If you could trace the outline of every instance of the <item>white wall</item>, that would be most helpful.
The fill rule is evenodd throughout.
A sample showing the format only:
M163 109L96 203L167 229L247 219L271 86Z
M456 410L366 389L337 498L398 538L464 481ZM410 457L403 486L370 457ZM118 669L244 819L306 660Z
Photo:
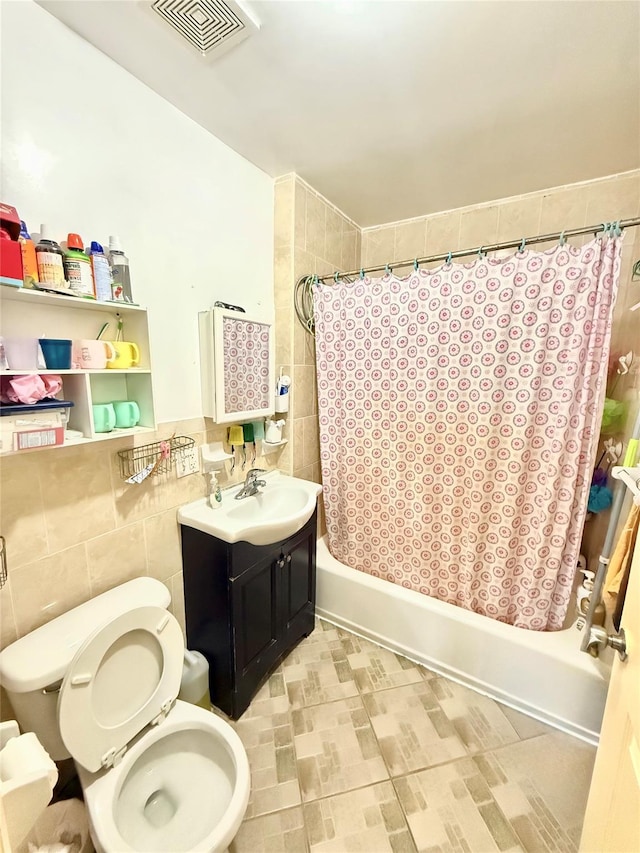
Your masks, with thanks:
M33 2L2 2L2 201L16 206L33 233L46 222L57 240L64 240L69 230L79 233L87 244L92 238L106 243L109 234L117 232L130 259L134 299L149 308L155 395L158 421L201 416L196 313L219 299L262 312L266 318L273 315L273 180L211 135Z

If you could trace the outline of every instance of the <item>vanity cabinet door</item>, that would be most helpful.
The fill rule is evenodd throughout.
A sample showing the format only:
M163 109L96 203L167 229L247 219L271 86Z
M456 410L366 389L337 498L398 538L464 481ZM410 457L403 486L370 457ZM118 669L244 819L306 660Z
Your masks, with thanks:
M265 675L272 670L281 653L278 600L281 594L281 576L283 560L281 554L275 557L272 553L268 558L257 563L239 576L230 580L232 615L232 645L234 661L234 719L242 713Z
M316 550L316 527L313 518L312 524L307 524L302 534L291 538L283 545L284 563L282 570L281 610L282 616L282 643L286 647L314 630L314 621L316 590L315 554Z

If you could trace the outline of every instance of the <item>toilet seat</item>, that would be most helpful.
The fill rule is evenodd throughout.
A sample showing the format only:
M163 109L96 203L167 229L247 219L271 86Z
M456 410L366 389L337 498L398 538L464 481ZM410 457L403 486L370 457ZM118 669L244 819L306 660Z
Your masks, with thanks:
M158 607L139 607L120 615L93 633L78 650L63 680L58 701L58 719L63 742L70 753L79 764L93 772L116 765L120 761L132 739L151 723L160 723L169 711L179 692L183 663L184 643L178 622L170 613Z

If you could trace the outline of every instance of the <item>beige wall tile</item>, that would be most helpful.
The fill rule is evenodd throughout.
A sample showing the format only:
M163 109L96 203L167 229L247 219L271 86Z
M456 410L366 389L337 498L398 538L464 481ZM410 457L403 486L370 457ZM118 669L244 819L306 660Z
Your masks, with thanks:
M438 254L450 251L454 251L460 247L460 211L453 211L445 214L429 217L427 220L426 244L425 255L429 255Z
M17 630L14 613L11 588L11 577L9 577L4 586L0 591L0 649L5 647L13 642L17 639Z
M288 246L275 247L274 260L274 287L275 307L277 311L281 307L287 307L291 304L293 284L293 252L292 247Z
M290 178L276 183L274 187L274 241L276 248L282 246L291 246L293 239L294 217L294 179L292 175Z
M143 521L148 575L164 581L182 570L182 562L179 525L177 519L176 510L171 509Z
M539 234L539 227L542 202L540 194L533 196L506 202L499 205L499 212L498 241L510 241L525 236L534 236Z
M588 190L585 186L580 185L543 194L540 224L540 233L544 234L569 229L581 227L587 224L586 217Z
M292 334L293 330L292 325L294 314L290 303L289 305L276 308L275 327L275 338L276 342L275 351L276 363L279 364L292 361Z
M363 259L363 266L367 266L384 264L395 260L395 226L391 225L363 232L363 241L366 247L366 258Z
M293 278L291 282L291 287L304 275L313 275L316 271L316 257L301 249L296 247L294 253L294 263Z
M293 470L300 470L304 465L304 418L300 418L293 421Z
M295 182L294 221L294 246L303 250L308 250L306 235L306 226L307 204L308 192L306 188L297 177Z
M108 451L103 450L99 444L80 448L65 448L43 454L40 475L50 553L55 552L110 530L115 526L114 508Z
M89 599L91 594L85 545L81 544L21 567L12 573L11 586L16 624L19 636L23 636L46 622Z
M303 456L302 467L313 465L319 463L319 445L318 422L317 417L308 417L303 419Z
M306 250L318 258L328 260L324 257L326 233L326 215L327 207L318 197L310 193L307 193L306 213L305 220L306 237L305 246Z
M396 226L395 235L394 260L402 260L424 256L425 252L427 227L425 219L418 219L400 223Z
M297 469L294 468L294 476L303 479L310 481L314 481L313 472L313 466L309 466Z
M2 459L0 471L2 476L0 510L0 530L5 537L9 564L13 568L35 560L46 555L48 551L48 542L38 470L39 460L49 456L56 451L44 451L40 454L6 457Z
M636 217L640 212L640 173L629 176L617 178L607 181L594 182L588 187L587 198L587 224L603 221L618 220Z
M90 540L87 544L87 555L92 594L96 595L136 577L147 575L147 563L144 540L144 530L142 522L138 522Z
M496 242L498 231L498 206L491 206L466 209L462 211L460 219L460 248L471 248Z
M327 207L326 212L326 229L325 248L322 257L335 269L339 269L342 262L342 249L343 219L333 208Z
M342 237L341 256L341 260L340 269L347 271L357 269L360 265L359 233L356 230L345 227Z
M304 328L295 315L294 316L293 325L294 349L294 364L299 364L304 365L306 362L306 355L307 343L306 339L308 335Z
M293 369L292 386L291 395L292 393L293 413L295 418L307 417L315 413L315 380L314 376L315 372L313 367L308 365L295 365Z

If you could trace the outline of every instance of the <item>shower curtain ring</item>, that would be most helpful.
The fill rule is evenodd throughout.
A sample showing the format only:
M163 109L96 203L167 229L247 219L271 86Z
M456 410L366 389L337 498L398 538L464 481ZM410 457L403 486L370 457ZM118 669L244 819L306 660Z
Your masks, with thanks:
M563 230L560 235L559 240L559 244L562 248L566 243L565 230Z
M360 271L360 279L364 279L365 277L365 273L364 268L361 268Z
M445 263L447 264L445 265L451 265L452 261L452 253L450 250L447 255Z
M414 260L414 270L416 273L419 269L418 259L416 257Z
M385 275L388 275L392 274L392 270L387 262L385 265Z
M620 237L622 233L622 230L620 226L621 221L619 220L615 222L615 225L612 224L613 232L616 237Z
M479 259L483 259L485 256L483 249L483 245L482 247L481 245L478 251L478 257Z
M523 253L525 250L526 243L526 239L527 238L523 237L519 248L518 251L519 253Z
M603 221L602 226L602 236L606 236L608 232L609 227L609 223ZM596 236L598 232L596 232Z
M339 275L338 271L335 271L334 276L334 281L337 285L339 282Z

